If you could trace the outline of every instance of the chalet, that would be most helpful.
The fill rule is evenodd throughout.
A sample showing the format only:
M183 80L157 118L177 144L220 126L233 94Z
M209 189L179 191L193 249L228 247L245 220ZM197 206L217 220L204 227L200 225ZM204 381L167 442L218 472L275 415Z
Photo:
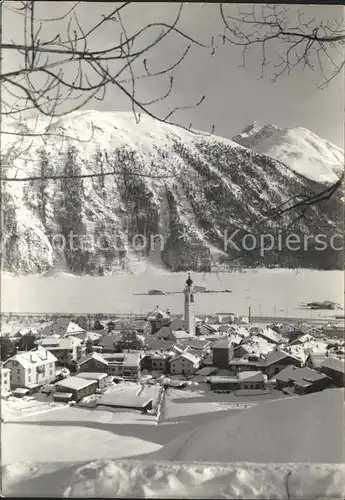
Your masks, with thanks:
M56 391L65 393L72 394L73 398L76 402L80 401L83 398L90 395L95 393L97 389L98 385L98 380L90 380L81 378L77 376L73 376L65 379L55 384Z
M186 375L193 374L199 368L200 364L200 359L192 354L187 352L183 352L183 353L170 360L170 374L181 374Z
M99 353L94 352L87 355L78 362L78 368L80 372L107 373L108 369L108 361Z
M264 364L264 371L269 379L276 375L280 372L287 366L292 365L300 368L302 364L301 360L295 357L288 353L278 349L275 349L267 354Z
M240 371L237 376L239 381L240 390L241 389L264 389L265 387L265 380L264 376L261 372L257 371Z
M28 388L32 388L35 386L42 386L54 380L56 376L56 357L44 348L39 347L37 350L20 353L10 358L4 362L3 367L10 369L11 373L10 380L11 388L23 387Z
M325 375L307 367L301 368L293 366L288 366L275 376L277 390L278 389L283 389L288 387L293 388L296 394L307 394L320 391L331 386L332 382L330 378Z

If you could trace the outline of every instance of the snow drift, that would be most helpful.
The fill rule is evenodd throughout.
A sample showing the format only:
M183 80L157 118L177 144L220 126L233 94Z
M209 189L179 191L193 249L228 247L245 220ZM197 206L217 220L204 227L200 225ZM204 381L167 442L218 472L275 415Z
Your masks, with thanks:
M274 498L278 499L289 498L299 499L316 498L343 498L345 490L343 464L260 464L246 463L227 464L207 463L186 463L142 462L134 460L104 460L81 464L15 464L3 468L3 493L7 496L40 497L93 498L196 498L200 499L223 498Z

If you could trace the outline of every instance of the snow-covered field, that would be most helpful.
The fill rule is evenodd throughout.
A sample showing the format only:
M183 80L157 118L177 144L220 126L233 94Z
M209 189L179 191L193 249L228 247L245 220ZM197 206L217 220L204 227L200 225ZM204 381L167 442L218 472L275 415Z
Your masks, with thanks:
M137 412L116 412L87 409L47 403L39 403L35 401L26 402L22 400L2 402L2 414L4 421L2 425L2 464L9 464L20 461L28 462L47 461L63 462L67 460L80 461L87 459L112 458L118 458L152 452L161 446L135 437L118 435L112 432L112 424L156 425L155 416L143 415ZM135 393L136 385L129 390L121 392Z
M2 464L9 464L20 461L29 462L64 462L68 459L72 461L91 460L105 458L120 458L152 452L158 450L161 446L154 443L150 443L134 437L117 435L111 432L73 424L61 426L58 421L55 425L43 426L39 424L35 425L15 424L4 424L2 434Z
M1 307L2 312L63 313L88 313L92 312L107 313L146 313L157 306L170 309L172 313L183 314L183 298L181 294L160 296L135 295L146 292L150 289L161 289L167 292L179 292L183 290L186 273L178 273L156 274L148 272L134 276L130 275L109 276L96 278L87 276L73 279L65 278L43 278L21 277L2 280ZM233 293L211 294L196 294L196 313L213 314L217 312L236 312L247 316L250 305L253 316L276 316L312 318L316 319L334 314L332 311L311 311L300 307L301 302L331 300L342 303L344 299L344 290L343 273L339 271L287 270L249 270L245 273L222 273L212 274L193 273L194 283L215 290L231 289Z
M203 401L201 402L195 401L195 398L203 398L204 394L203 392L173 389L168 389L165 396L163 414L164 416L163 423L165 419L171 419L175 418L178 419L182 417L210 413L228 410L243 410L255 405L258 402L249 401L251 402L219 402Z

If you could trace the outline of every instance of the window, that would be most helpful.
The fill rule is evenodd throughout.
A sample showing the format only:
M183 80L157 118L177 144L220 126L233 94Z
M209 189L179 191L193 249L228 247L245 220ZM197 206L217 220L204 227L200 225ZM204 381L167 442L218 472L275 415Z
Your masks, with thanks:
M28 382L31 383L31 377L29 374L28 378Z

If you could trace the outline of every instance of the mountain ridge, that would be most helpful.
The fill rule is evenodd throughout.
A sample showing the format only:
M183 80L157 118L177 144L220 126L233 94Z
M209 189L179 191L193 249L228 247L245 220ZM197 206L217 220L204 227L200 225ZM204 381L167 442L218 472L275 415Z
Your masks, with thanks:
M93 111L79 111L52 122L43 143L40 137L5 136L3 147L7 160L3 169L3 177L39 177L26 182L4 182L2 195L3 207L2 257L4 271L20 274L45 272L62 263L64 270L77 274L100 274L130 270L139 263L177 270L189 269L207 271L220 264L255 266L286 265L295 267L332 266L339 253L301 252L291 255L284 251L274 251L262 258L259 247L249 251L237 252L225 245L224 233L238 230L240 236L266 231L275 235L282 226L291 224L300 214L293 210L277 223L265 221L265 213L299 193L314 193L322 190L325 186L296 173L281 161L253 151L234 141L196 131L189 131L157 121L144 114L137 125L132 113L117 113ZM315 234L320 224L327 235L341 228L342 201L336 196L319 207L311 207L308 219L301 220L292 227L301 234ZM81 248L74 248L69 237L71 233L77 243L89 241ZM37 124L36 134L43 130L47 123L43 121ZM22 124L11 124L11 131L22 130ZM134 237L137 241L146 239L145 245L132 245ZM152 236L159 234L161 238L151 244ZM13 157L15 150L24 153ZM62 178L49 180L49 175ZM108 244L99 246L100 239Z

